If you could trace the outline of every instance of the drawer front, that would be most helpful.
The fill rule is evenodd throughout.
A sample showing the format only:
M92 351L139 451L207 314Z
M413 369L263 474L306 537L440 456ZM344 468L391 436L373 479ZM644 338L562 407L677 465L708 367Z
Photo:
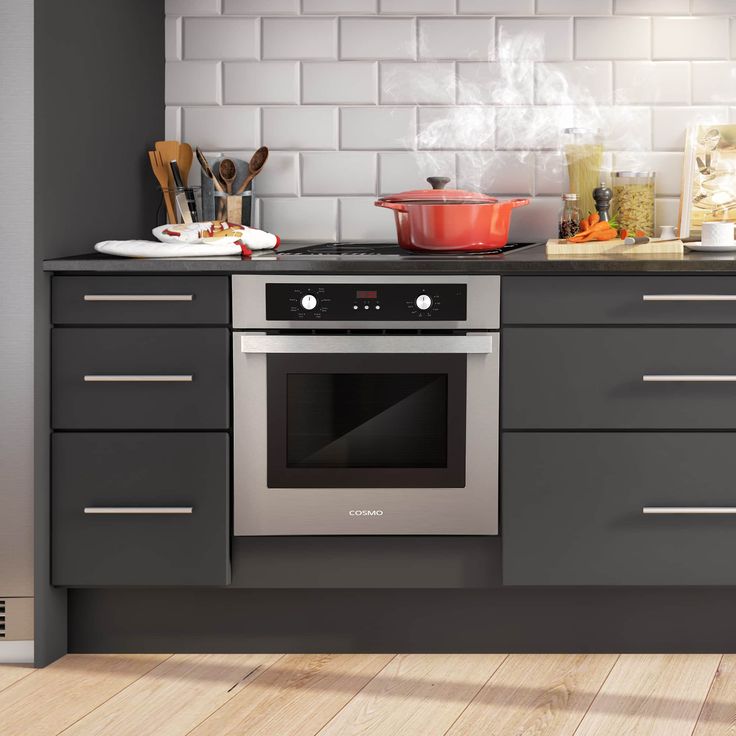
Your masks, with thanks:
M55 328L52 332L52 426L56 429L224 429L229 427L230 342L228 329L222 328L161 329L147 328Z
M733 480L736 475L736 435L729 433L532 433L503 435L502 507L503 583L515 585L736 585L736 514L736 491ZM664 513L665 509L686 510L690 513Z
M502 279L502 322L506 324L736 324L736 277L724 276L623 276L595 276L523 277L509 276Z
M227 276L55 276L52 280L52 321L56 324L224 324L229 324L229 281Z
M221 585L229 582L229 436L224 433L56 433L52 440L52 578L55 585L73 586L144 585Z
M736 328L705 327L697 328L667 328L508 328L503 332L502 405L503 428L508 429L736 429Z

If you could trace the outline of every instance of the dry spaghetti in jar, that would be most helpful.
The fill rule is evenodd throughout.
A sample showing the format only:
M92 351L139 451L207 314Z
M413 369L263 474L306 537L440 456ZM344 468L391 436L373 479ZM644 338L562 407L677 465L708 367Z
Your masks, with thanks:
M612 177L613 205L614 218L620 230L625 230L629 233L643 232L645 236L654 237L655 231L654 223L655 201L655 171L615 171Z

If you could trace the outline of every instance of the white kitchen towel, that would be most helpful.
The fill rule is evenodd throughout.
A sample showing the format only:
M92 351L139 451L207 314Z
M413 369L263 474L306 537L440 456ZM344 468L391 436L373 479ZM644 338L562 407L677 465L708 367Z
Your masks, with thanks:
M156 241L132 240L109 240L98 242L94 247L96 251L108 255L138 258L187 258L244 255L241 246L235 243L213 244L169 244Z

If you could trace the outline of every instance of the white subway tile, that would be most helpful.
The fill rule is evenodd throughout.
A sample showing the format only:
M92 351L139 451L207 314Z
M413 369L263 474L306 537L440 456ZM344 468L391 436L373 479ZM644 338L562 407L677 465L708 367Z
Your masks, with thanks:
M617 170L652 171L656 172L655 181L655 191L658 196L679 196L680 191L684 154L676 152L640 152L630 153L613 153L613 168Z
M427 177L434 176L448 176L452 180L448 187L457 188L455 178L455 154L450 152L436 151L429 152L413 152L379 153L379 193L385 194L417 189L428 188Z
M299 102L299 67L298 62L283 61L285 62L228 62L224 64L224 104L242 103L249 104L295 104Z
M465 14L488 15L512 15L517 16L534 14L534 0L458 0L458 14Z
M736 107L730 107L729 110L729 122L734 123L736 122Z
M679 228L679 206L680 202L679 198L673 199L657 198L655 201L655 229L658 229L664 225L673 225Z
M516 61L526 60L561 61L572 59L573 43L573 28L571 18L532 18L528 19L508 18L501 18L497 20L498 34L498 43L496 57L501 60Z
M727 59L729 55L729 25L721 18L711 17L667 18L653 18L653 42L652 55L654 59Z
M220 0L165 0L165 13L168 15L216 15L220 13Z
M258 107L227 106L225 107L187 107L183 108L182 138L194 146L215 150L223 148L234 149L252 149L258 147Z
M455 0L379 0L379 9L381 13L386 14L419 15L432 14L449 15L453 15L455 10Z
M267 163L254 181L254 188L257 196L266 195L294 196L298 194L298 178L299 174L298 161L298 154L270 151ZM249 160L252 152L247 155L243 156L243 160Z
M693 62L692 67L693 104L730 103L736 102L736 62Z
M560 196L567 188L567 176L564 155L558 151L553 152L535 152L535 182L534 191L536 195L555 195Z
M251 15L266 15L297 14L299 11L299 0L223 0L224 5L223 9L226 14Z
M416 41L414 20L409 18L343 18L340 22L340 59L416 59Z
M177 106L166 106L165 111L165 135L167 140L181 140L181 108Z
M262 112L262 143L272 149L308 150L313 149L336 149L338 145L338 113L335 107L322 107L299 106L301 107L264 108Z
M558 224L558 217L561 205L560 197L535 197L528 206L514 209L511 214L509 237L509 242L540 242L557 236Z
M536 104L610 104L612 100L612 63L608 61L577 61L573 62L549 62L536 64L535 73Z
M376 194L376 184L377 154L372 152L341 152L301 153L302 195Z
M334 59L337 55L337 24L334 18L262 18L262 55L264 59Z
M527 195L532 193L534 181L534 154L529 152L492 152L470 151L457 154L457 182L459 188L499 195Z
M506 105L529 104L533 103L534 73L534 61L520 62L502 61L500 62L458 62L457 69L458 102L462 104L491 104Z
M375 197L351 197L339 199L340 240L348 241L381 242L396 243L397 235L393 212L384 208L375 207Z
M453 104L455 100L455 65L451 62L397 63L383 62L380 68L380 103L385 104Z
M658 150L684 150L686 129L690 126L699 124L722 123L728 120L728 109L724 107L659 107L653 109L653 149Z
M542 106L538 107L502 107L498 109L496 149L505 150L524 150L555 149L559 146L561 129L575 125L575 112L572 106Z
M303 5L302 12L306 14L326 14L337 15L360 14L371 14L377 12L377 0L303 0Z
M688 104L690 100L690 66L688 62L616 61L614 65L614 100L616 104Z
M580 59L649 59L651 52L651 19L643 17L613 17L609 18L575 18L575 58Z
M412 149L416 147L416 117L414 108L391 107L348 107L340 109L340 144L342 149L372 150L381 149L397 150Z
M736 18L730 18L730 38L731 58L736 58Z
M736 11L736 7L733 0L692 0L692 5L691 9L693 15L703 15L707 14L724 15L732 14Z
M575 125L583 127L600 129L606 150L635 151L651 149L652 132L650 107L620 106L609 107L605 106L581 107L576 108L575 115Z
M219 104L221 91L220 68L219 62L166 62L165 69L165 104L169 105L180 104Z
M258 27L257 20L252 18L219 18L184 18L183 23L183 54L186 59L258 59Z
M373 62L306 62L302 64L302 102L306 104L372 104L377 102L377 63Z
M174 61L181 60L182 56L181 30L182 20L180 17L172 16L165 17L165 61Z
M260 199L260 227L271 232L278 234L284 242L318 240L333 241L337 239L337 200L333 198L289 198L269 197Z
M581 15L585 16L600 15L610 15L612 11L612 0L537 0L537 4L536 13L542 15L548 14L569 15Z
M690 13L690 0L614 0L614 13L619 14L646 15L686 15Z
M490 149L494 147L495 127L495 111L494 107L468 106L458 107L419 107L419 124L418 149Z
M489 18L470 18L428 19L424 18L418 20L419 46L419 58L424 59L470 59L489 60L494 58L494 21Z

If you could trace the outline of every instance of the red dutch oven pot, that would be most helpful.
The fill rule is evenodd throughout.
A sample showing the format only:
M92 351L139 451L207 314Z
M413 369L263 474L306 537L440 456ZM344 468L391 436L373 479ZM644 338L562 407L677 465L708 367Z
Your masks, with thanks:
M516 199L501 201L488 195L462 190L446 190L442 188L450 181L448 177L430 177L426 180L434 187L430 190L415 190L379 198L374 205L394 210L399 246L410 251L457 251L474 252L496 250L507 244L511 210L529 204L529 199Z

